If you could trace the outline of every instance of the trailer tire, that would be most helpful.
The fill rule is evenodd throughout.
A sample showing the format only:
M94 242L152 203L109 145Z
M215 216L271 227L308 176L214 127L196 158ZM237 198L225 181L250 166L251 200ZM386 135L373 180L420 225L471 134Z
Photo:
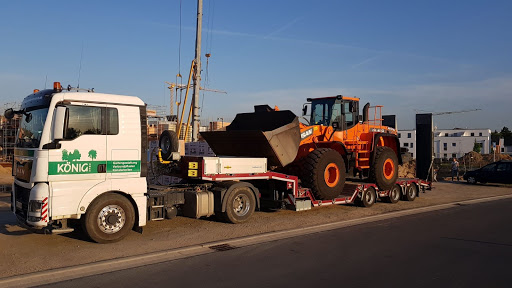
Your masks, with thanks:
M398 159L396 153L389 147L384 146L380 146L376 148L375 158L372 166L370 170L370 177L377 185L380 190L390 190L396 182L398 175Z
M226 210L222 213L222 217L224 221L229 222L235 224L241 223L247 221L251 217L255 210L256 205L256 201L255 196L252 190L248 187L238 187L233 189L226 200Z
M306 156L303 163L303 173L301 180L304 186L310 188L315 197L320 200L331 200L338 196L342 191L345 184L346 172L343 157L335 150L328 148L320 148L313 151Z
M391 190L389 192L389 196L383 198L384 202L395 204L395 203L399 202L400 199L402 195L401 194L401 186L397 184L395 184Z
M176 132L168 130L164 130L160 135L159 146L161 150L161 155L164 161L165 160L171 160L171 156L173 152L178 152L179 150L179 143L178 138Z
M417 188L415 184L412 184L408 187L407 187L405 195L402 196L402 199L406 201L414 201L417 196L418 189Z
M376 191L374 187L369 187L365 190L364 190L361 196L361 198L357 198L357 202L358 206L368 208L374 205L376 201Z
M82 220L83 229L89 237L92 240L98 243L110 243L118 241L124 238L134 226L135 218L135 211L130 201L125 197L118 194L110 193L101 196L97 198L92 202Z

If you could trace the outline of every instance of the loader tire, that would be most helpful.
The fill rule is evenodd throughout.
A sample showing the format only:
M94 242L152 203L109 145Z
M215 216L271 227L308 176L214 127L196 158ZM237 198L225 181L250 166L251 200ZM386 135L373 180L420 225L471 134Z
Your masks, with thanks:
M344 161L341 155L335 150L327 148L320 148L313 151L305 157L304 161L303 172L301 179L303 186L310 188L316 199L323 200L330 200L341 194L345 183L346 171Z
M179 143L178 138L176 132L168 130L164 130L160 136L159 146L161 150L161 155L164 161L165 160L170 160L173 152L178 152L179 150Z
M396 183L398 176L398 159L396 154L390 147L381 146L376 148L375 158L374 159L370 174L370 179L376 183L379 190L391 190Z

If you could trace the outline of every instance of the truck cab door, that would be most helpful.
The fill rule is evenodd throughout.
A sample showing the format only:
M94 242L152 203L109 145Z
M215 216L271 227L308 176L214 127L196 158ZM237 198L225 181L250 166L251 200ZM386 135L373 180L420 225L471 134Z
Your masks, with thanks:
M105 117L106 110L104 105L91 105L83 103L71 103L66 105L66 113L64 123L63 139L59 141L60 146L49 150L48 178L52 200L51 216L76 214L79 202L90 189L106 180L106 163L107 157L106 152Z

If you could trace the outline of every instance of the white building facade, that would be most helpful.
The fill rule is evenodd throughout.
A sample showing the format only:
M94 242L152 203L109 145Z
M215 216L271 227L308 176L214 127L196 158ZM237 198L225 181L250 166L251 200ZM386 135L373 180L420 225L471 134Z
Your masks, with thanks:
M448 130L436 130L434 133L434 150L435 158L442 158L447 159L455 157L458 158L473 150L475 142L481 146L481 154L489 154L491 150L491 129L450 129ZM408 148L412 158L416 158L416 130L399 130L399 136L401 147Z

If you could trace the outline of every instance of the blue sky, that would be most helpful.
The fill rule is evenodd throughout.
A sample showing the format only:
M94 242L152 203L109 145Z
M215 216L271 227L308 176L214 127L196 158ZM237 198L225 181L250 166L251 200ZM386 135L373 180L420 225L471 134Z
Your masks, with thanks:
M205 121L219 118L232 119L237 112L249 112L255 104L277 105L282 109L289 109L299 114L306 97L320 97L340 94L362 98L360 102L384 105L384 114L397 114L399 129L414 129L414 115L418 110L437 112L476 109L480 111L434 117L434 123L440 128L462 127L500 129L504 126L512 128L512 119L509 110L512 106L512 30L512 1L320 1L267 1L204 0L203 39L203 54L211 52L208 68L203 64L203 87L224 90L229 94L202 93L202 117ZM41 89L55 81L76 86L82 48L83 52L80 86L101 92L140 96L147 104L169 106L169 92L164 81L174 82L179 69L180 1L2 1L0 12L0 104L19 102L35 88ZM181 71L185 82L194 54L196 4L193 0L182 0L182 18Z

